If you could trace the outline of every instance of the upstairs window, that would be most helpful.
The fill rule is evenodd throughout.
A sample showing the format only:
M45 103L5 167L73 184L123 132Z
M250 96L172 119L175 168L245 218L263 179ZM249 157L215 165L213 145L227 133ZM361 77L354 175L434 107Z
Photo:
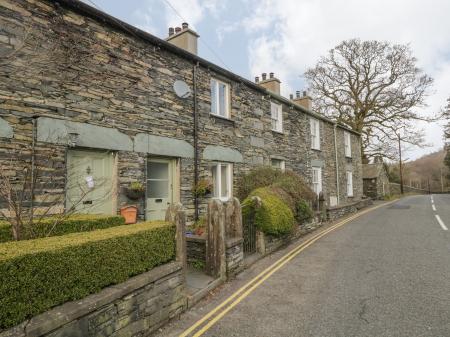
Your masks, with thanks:
M314 118L310 118L310 122L311 140L311 148L316 150L320 150L320 121Z
M312 167L312 188L314 192L318 195L322 192L322 169L319 167Z
M272 126L272 130L277 132L281 132L283 131L282 118L282 105L271 102L271 116Z
M232 165L224 163L216 163L212 168L213 190L213 196L224 201L229 200L232 195L232 176L233 178L232 169Z
M344 137L345 155L346 157L351 158L351 136L349 132L344 131Z
M229 90L229 84L223 82L216 79L211 79L211 114L219 116L225 118L230 118Z
M283 160L273 158L272 160L271 158L271 166L274 168L279 170L283 172L285 171L285 161Z
M349 197L353 197L353 176L351 171L347 171L346 173L347 179L347 196Z

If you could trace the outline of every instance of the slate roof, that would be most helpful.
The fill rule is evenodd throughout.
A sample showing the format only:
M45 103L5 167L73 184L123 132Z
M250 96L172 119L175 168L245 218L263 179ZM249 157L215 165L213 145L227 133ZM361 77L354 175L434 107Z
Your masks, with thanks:
M375 163L377 164L363 164L363 179L371 179L378 178L380 174L381 169L383 169L383 164Z

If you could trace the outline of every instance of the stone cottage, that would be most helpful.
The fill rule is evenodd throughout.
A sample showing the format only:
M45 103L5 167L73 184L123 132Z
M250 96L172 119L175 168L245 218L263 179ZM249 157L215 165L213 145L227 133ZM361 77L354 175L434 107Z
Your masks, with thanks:
M59 208L73 208L81 212L114 214L125 204L138 204L140 219L161 219L169 203L180 201L186 208L191 219L203 210L207 199L193 196L192 189L202 180L212 181L212 197L227 199L233 196L239 176L257 165L272 165L279 168L292 170L304 176L316 192L324 196L325 204L333 207L360 200L363 193L360 135L347 128L311 111L311 98L304 94L289 98L280 96L280 80L272 73L250 81L199 57L197 53L197 34L186 24L170 30L166 40L158 38L76 0L2 0L0 4L0 162L8 176L20 175L24 172L21 163L29 163L42 171L34 190L36 204L47 195L64 196ZM131 200L126 192L134 181L144 186L145 194L141 199Z
M363 164L363 191L364 195L373 199L381 199L385 196L390 195L390 187L388 174L386 168L381 159L377 158L374 163L370 164Z

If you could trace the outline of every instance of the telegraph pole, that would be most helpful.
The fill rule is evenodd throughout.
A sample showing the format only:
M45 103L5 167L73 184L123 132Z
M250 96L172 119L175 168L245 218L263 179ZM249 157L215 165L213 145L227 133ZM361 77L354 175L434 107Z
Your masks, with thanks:
M401 140L400 133L398 133L398 137L399 155L399 166L400 184L400 191L402 195L404 193L403 182L403 174L402 159L401 144Z

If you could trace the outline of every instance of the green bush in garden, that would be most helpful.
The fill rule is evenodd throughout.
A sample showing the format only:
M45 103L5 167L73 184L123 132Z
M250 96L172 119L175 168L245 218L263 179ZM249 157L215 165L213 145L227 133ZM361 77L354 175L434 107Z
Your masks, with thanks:
M297 204L296 220L300 223L302 223L309 220L313 218L314 214L313 210L311 208L308 203L304 200L300 200Z
M132 276L140 274L175 258L175 226L162 222L147 222L81 233L73 233L62 236L10 242L0 244L0 330L16 325L59 304L79 299L96 292L107 286L123 282Z
M262 187L270 187L270 190L286 203L292 211L297 222L300 223L308 219L306 216L311 210L309 206L317 197L315 193L311 189L301 176L292 171L287 171L283 172L271 167L264 166L252 170L241 177L239 181L238 194L238 199L243 200L249 196L255 190Z
M256 227L264 233L269 235L280 236L290 233L292 231L294 224L294 217L293 213L286 203L280 198L274 190L268 187L255 189L242 203L242 212L244 221L251 221L254 219ZM261 207L255 207L254 200L251 199L256 196L261 199Z
M35 221L32 228L24 228L23 239L31 239L40 238L48 236L58 236L72 233L89 231L123 225L125 224L125 220L122 216L114 215L99 215L79 214L75 214L66 218L56 225L54 225L55 222L54 218L50 217ZM10 224L5 221L0 221L0 243L3 242L12 241L13 238Z

